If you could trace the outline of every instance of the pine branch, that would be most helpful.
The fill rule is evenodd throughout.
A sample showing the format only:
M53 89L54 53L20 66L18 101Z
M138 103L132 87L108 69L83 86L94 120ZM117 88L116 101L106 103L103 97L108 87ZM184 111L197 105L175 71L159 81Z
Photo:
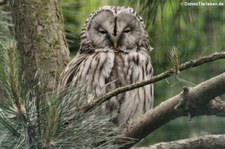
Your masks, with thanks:
M148 146L149 147L132 148L133 149L185 149L197 149L201 148L208 149L220 149L225 148L225 135L206 135L204 136L198 137L186 139L179 140L168 142L163 142Z
M172 76L178 71L180 72L190 68L200 66L200 65L215 61L221 59L225 59L225 52L216 52L212 54L210 54L210 55L198 58L197 59L188 61L178 66L178 70L172 69L169 70L157 75L150 79L143 81L120 87L114 90L96 98L91 105L89 105L85 106L86 111L90 110L92 108L96 105L100 104L109 99L121 93L135 89L143 86L157 82L168 77Z
M225 116L225 104L223 103L213 102L209 105L210 100L214 99L215 97L225 93L224 89L225 85L225 73L206 81L200 84L193 88L184 88L184 92L180 94L169 99L162 103L153 110L149 111L145 114L141 118L136 120L128 129L124 134L123 138L132 138L134 139L133 143L127 145L124 148L130 147L144 137L163 125L176 118L181 116L185 116L189 115L193 116L202 115L210 115ZM176 74L176 72L180 72L192 67L196 67L201 65L207 63L221 59L225 59L225 52L217 52L210 55L186 62L178 66L178 70L171 69L153 77L153 78L145 81L139 82L122 87L118 88L113 91L99 97L93 101L91 105L87 105L81 109L86 112L90 110L97 105L98 105L111 98L112 97L124 92L149 84L159 81L168 77L172 75ZM123 143L123 139L119 139L116 141L118 144ZM68 122L74 120L71 117Z
M7 76L6 79L6 83L7 81L5 88L9 89L7 96L7 97L9 101L8 102L12 115L13 118L19 123L21 123L24 128L23 130L28 134L26 138L27 140L25 141L32 142L36 140L32 139L36 137L34 131L34 126L29 119L26 114L26 108L25 108L23 99L21 93L20 79L18 73L19 75L18 64L18 54L16 51L16 44L15 40L11 39L8 39L1 42L0 43L2 45L4 52L5 69L3 73ZM0 115L1 123L9 130L14 134L16 134L16 136L21 136L22 132L21 131L17 131L9 122L10 122L5 113L7 113L5 109L3 108L4 109ZM2 80L0 80L0 84L2 84ZM8 89L5 89L6 93L7 92L6 90Z
M143 138L158 128L178 117L185 116L191 116L191 117L203 115L210 115L225 116L225 104L217 99L213 100L212 99L225 93L225 72L219 75L199 84L192 88L184 88L183 92L163 102L158 106L154 109L149 111L142 116L138 119L136 119L134 123L130 126L124 134L124 136L132 138L139 140ZM128 144L125 148L132 146L134 144Z

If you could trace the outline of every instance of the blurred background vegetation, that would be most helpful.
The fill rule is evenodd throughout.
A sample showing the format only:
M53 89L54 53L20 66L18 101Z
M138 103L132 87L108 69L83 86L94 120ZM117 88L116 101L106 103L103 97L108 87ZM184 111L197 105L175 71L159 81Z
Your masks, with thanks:
M84 0L62 0L61 3L65 21L65 28L72 56L76 53L79 48L79 35L85 21L92 12L100 7L105 5L126 6L133 7L144 19L150 38L150 42L154 49L151 55L155 73L158 74L174 66L169 56L169 51L175 47L179 52L180 63L209 54L217 51L221 51L225 50L225 1L223 6L181 6L179 0L174 1L166 0L138 0ZM144 146L142 145L152 144L161 141L166 141L208 134L225 133L224 127L225 119L212 116L194 117L190 122L187 117L183 118L179 118L171 122L153 133L143 140L139 145ZM182 91L182 86L192 86L210 78L225 71L225 63L224 59L219 61L208 64L195 68L190 69L175 76L159 82L155 83L155 106L166 99L173 96ZM191 2L200 2L197 0L192 0ZM215 0L218 4L222 0Z
M212 1L218 3L222 2L224 6L181 6L179 0L175 1L167 0L115 0L61 0L61 5L63 11L66 35L71 53L71 58L75 55L79 48L79 35L85 21L91 13L98 8L105 5L127 6L132 7L143 17L149 34L151 44L154 49L151 55L155 73L156 75L174 66L173 65L169 55L171 49L176 48L179 52L179 59L180 63L212 53L225 50L225 2L218 0ZM195 117L190 122L187 117L183 118L179 118L173 121L161 128L157 130L142 141L139 145L143 146L148 144L152 144L157 142L173 140L196 136L207 134L212 134L225 133L224 127L225 119L212 116L204 116L202 117ZM155 83L155 106L182 91L182 86L192 86L221 73L225 71L225 60L220 60L220 61L207 64L188 70L168 79ZM11 37L12 32L10 28L12 25L10 19L10 13L2 8L0 8L0 40ZM200 0L192 0L191 2L198 2ZM3 96L0 87L0 97ZM2 56L0 50L0 58ZM2 69L0 67L0 75ZM211 2L210 0L204 0L206 1ZM186 3L191 1L187 0ZM225 99L223 95L222 99Z

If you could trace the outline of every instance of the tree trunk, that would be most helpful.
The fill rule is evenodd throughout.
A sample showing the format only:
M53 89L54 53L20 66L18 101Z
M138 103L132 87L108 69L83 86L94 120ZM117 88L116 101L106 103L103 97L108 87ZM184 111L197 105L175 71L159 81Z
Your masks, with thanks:
M35 87L40 86L45 89L52 90L54 87L58 77L61 71L65 66L68 61L69 56L69 52L67 44L64 33L63 24L63 19L61 11L58 0L47 0L49 1L41 0L9 0L12 13L13 22L15 26L15 34L19 51L20 52L21 66L22 69L21 74L24 79L25 90L33 89Z

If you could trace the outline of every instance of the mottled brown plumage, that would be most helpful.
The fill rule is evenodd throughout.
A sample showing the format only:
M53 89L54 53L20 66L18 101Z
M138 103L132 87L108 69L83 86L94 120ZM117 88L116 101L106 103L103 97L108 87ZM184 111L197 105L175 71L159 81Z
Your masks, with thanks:
M143 21L132 8L122 7L105 6L93 12L86 22L86 23L81 33L80 50L76 56L65 68L60 77L59 87L64 88L67 84L71 84L75 86L79 84L85 84L87 94L101 95L111 91L118 87L126 85L151 78L153 74L153 70L149 53L151 49L148 39L148 35L145 30ZM144 113L153 107L153 85L146 85L146 86L120 94L117 96L112 98L103 105L103 109L111 111L113 121L121 125L128 123L134 118L136 118ZM87 101L83 102L87 104Z

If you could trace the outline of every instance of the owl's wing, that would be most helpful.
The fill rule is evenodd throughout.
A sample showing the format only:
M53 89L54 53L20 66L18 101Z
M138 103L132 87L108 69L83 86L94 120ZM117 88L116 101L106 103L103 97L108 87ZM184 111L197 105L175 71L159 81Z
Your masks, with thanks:
M84 60L86 56L87 55L82 54L78 54L74 59L72 59L64 69L60 75L59 83L59 87L60 89L66 87L66 85L68 85L72 80L74 75L77 71L79 66Z
M140 116L153 107L154 96L153 95L153 86L152 84L150 85L146 85L142 87L126 92L124 94L123 100L121 105L118 118L119 124L129 123L133 121L131 120L134 119ZM128 72L124 74L125 78L122 80L126 80L128 82L127 84L133 83L145 80L152 78L153 72L153 68L152 68L150 56L149 56L147 51L143 48L141 48L141 50L137 52L131 52L127 54L122 55L123 59L127 59L128 64L123 66L124 70L124 71Z
M61 74L60 78L59 87L59 88L63 88L64 87L68 84L70 83L75 84L79 84L83 83L87 86L86 91L89 92L93 92L98 95L106 92L105 88L106 84L106 79L109 77L113 67L114 63L114 53L111 51L95 51L97 52L89 53L79 53L66 67Z

